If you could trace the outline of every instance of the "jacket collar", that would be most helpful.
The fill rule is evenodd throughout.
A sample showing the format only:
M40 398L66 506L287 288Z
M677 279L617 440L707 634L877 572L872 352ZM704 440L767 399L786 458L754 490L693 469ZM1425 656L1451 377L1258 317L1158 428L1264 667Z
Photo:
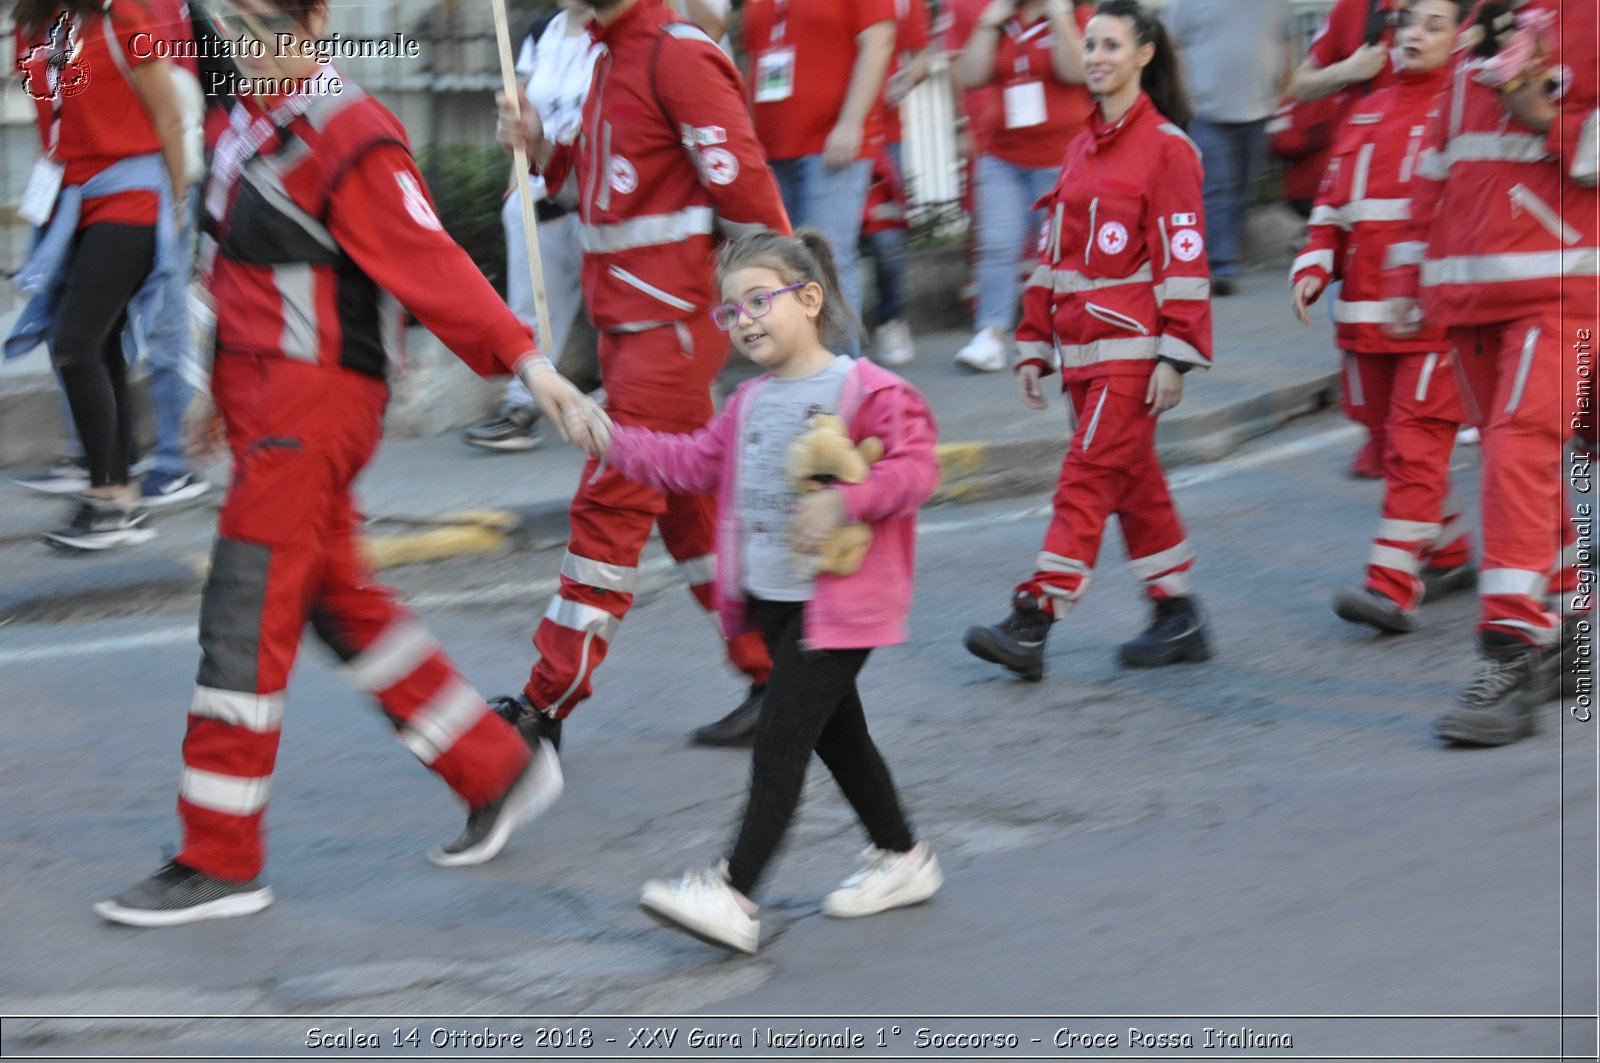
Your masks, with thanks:
M660 16L665 14L664 0L638 0L609 25L601 26L598 19L591 20L586 31L596 43L606 45L632 33L640 32L644 27L665 21Z
M1141 91L1135 102L1121 118L1109 124L1104 121L1098 106L1094 109L1091 128L1096 150L1104 150L1129 126L1138 123L1147 111L1154 110L1147 94Z
M1435 70L1426 72L1412 72L1401 70L1395 72L1394 82L1400 95L1410 97L1420 95L1434 96L1443 86L1449 77L1450 62Z

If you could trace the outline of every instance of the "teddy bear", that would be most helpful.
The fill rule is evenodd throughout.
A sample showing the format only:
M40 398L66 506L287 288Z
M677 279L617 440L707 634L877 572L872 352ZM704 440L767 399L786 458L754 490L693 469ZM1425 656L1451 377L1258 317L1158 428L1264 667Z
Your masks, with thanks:
M815 491L834 483L858 484L866 480L871 465L882 457L884 449L881 439L869 437L857 445L852 442L841 419L835 415L819 414L812 418L811 427L791 443L786 456L786 474L800 491ZM865 524L849 524L837 530L819 551L816 560L816 572L847 577L858 570L872 540L872 533Z

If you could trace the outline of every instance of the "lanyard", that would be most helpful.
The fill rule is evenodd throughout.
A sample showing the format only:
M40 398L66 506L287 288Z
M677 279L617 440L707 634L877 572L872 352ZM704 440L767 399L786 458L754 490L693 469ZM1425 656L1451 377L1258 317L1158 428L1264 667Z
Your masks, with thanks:
M773 27L769 37L769 46L782 45L786 37L787 14L788 0L775 0L774 5L775 10Z
M1020 77L1032 73L1032 56L1027 46L1028 42L1048 30L1051 26L1046 18L1023 30L1018 19L1013 18L1004 23L1004 31L1012 42L1015 50L1014 61L1014 73Z
M224 217L228 192L248 162L256 156L271 137L281 132L312 105L321 94L332 92L325 83L338 76L331 65L326 65L312 80L264 115L258 115L240 130L243 104L238 104L233 129L223 137L214 155L212 173L206 199L206 211L219 221Z

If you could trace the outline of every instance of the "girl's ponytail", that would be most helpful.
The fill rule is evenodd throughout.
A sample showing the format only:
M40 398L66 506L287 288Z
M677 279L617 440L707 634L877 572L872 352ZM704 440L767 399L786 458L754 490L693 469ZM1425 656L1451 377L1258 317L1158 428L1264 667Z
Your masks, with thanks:
M835 256L827 238L814 229L801 229L792 237L769 231L752 234L724 247L718 257L716 278L719 288L730 273L742 268L763 267L773 269L788 283L817 283L823 290L823 306L817 321L819 336L824 346L836 351L850 349L861 333L860 323L845 299L839 281Z
M1095 14L1125 18L1132 24L1138 45L1150 44L1154 46L1154 56L1142 72L1141 86L1159 112L1179 128L1186 130L1194 116L1183 81L1175 47L1161 20L1136 0L1101 0Z

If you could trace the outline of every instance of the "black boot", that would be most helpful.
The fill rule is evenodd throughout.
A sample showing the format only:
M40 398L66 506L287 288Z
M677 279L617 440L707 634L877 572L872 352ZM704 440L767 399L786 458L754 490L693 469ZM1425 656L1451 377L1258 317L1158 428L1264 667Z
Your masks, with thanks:
M964 637L964 648L981 659L1002 665L1028 681L1039 682L1044 674L1044 648L1054 617L1042 609L1036 596L1019 590L1013 597L1011 614L999 623L986 627L971 627Z
M1447 568L1423 567L1420 577L1424 590L1422 604L1433 603L1451 594L1476 588L1478 575L1476 567L1470 563Z
M1594 647L1589 635L1592 630L1588 615L1567 617L1563 619L1559 638L1555 644L1545 651L1549 690L1553 691L1545 701L1558 696L1565 702L1577 698L1583 691L1583 678L1592 674Z
M1335 597L1333 605L1335 613L1342 619L1354 623L1366 624L1386 634L1399 634L1414 631L1416 624L1415 614L1404 610L1388 596L1368 586L1342 592Z
M1120 660L1123 665L1133 667L1156 667L1186 661L1197 662L1209 660L1211 655L1206 635L1204 618L1197 604L1189 597L1155 599L1152 623L1142 634L1120 647Z
M691 737L691 744L718 747L751 746L764 702L765 685L753 683L745 699L727 715L719 720L694 731Z
M1435 733L1441 740L1469 745L1496 746L1510 744L1535 732L1537 707L1551 692L1548 652L1505 633L1487 630L1480 635L1480 658L1473 681L1458 697L1457 706L1436 720Z
M488 703L495 713L516 727L531 747L537 749L539 739L547 740L559 752L561 743L562 721L533 706L525 694L492 698Z

